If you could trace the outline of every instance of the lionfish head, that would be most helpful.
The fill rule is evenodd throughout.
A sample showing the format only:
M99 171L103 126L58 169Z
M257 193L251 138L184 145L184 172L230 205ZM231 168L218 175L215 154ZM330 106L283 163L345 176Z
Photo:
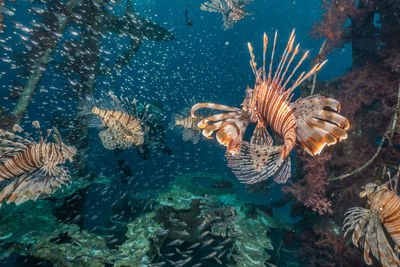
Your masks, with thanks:
M380 191L381 186L376 185L378 184L373 183L369 183L364 186L363 187L364 190L360 192L360 197L367 197L371 194Z

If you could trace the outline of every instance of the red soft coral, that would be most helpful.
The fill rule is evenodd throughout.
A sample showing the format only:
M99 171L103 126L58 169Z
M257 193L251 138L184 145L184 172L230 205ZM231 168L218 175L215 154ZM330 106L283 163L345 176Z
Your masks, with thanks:
M328 174L325 168L325 163L331 159L331 153L324 152L319 156L314 158L310 156L304 151L299 154L300 159L303 163L303 168L307 173L301 182L291 183L291 187L285 187L281 190L286 193L291 193L297 200L321 215L333 212L331 208L331 202L325 197L326 189L329 183L327 179Z
M346 24L348 24L348 19L357 13L356 0L323 0L323 6L320 8L326 10L322 15L322 20L316 22L313 26L311 33L314 38L318 39L322 37L326 38L327 43L325 47L324 54L326 54L334 48L336 47L338 48L342 47L347 35L349 30Z

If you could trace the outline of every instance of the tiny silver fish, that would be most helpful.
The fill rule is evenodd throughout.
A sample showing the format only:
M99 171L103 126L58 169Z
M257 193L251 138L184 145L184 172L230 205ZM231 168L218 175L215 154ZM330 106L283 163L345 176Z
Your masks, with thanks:
M225 239L224 241L220 243L220 245L224 245L232 241L233 239L229 237L230 238Z
M175 255L175 253L166 253L168 254L164 254L164 256L169 257L171 257Z
M242 261L245 259L243 258L242 257L235 254L231 254L231 255L235 260L236 261Z
M209 254L210 255L205 256L202 258L200 259L203 260L209 259L213 257L217 254L215 251Z
M200 244L201 243L196 243L188 247L188 250L191 250L197 248Z
M217 258L220 258L224 256L227 250L226 248L225 250L223 250L219 255L218 253Z
M214 240L215 239L211 239L204 241L202 244L202 248L203 248L208 245L212 243Z
M160 236L164 236L168 234L168 230L164 229L162 230L157 230L153 232L155 235Z
M165 265L167 263L165 262L161 262L157 263L153 263L148 266L150 267L160 267Z
M174 240L167 244L167 246L182 245L180 244L184 243L184 241L179 239L175 239L177 240Z
M176 231L174 232L181 236L190 236L190 234L186 231Z
M198 238L200 240L204 238L204 237L210 233L209 231L206 231L202 233Z

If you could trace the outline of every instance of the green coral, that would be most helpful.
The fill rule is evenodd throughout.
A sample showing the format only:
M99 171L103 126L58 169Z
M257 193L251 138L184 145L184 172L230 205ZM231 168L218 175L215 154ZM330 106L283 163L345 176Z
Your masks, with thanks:
M164 229L160 224L156 222L156 211L151 211L153 212L148 213L141 217L139 217L135 220L127 225L128 229L126 235L128 239L119 247L119 251L128 256L127 257L120 259L115 262L115 266L139 266L144 265L148 263L152 260L151 256L155 246L153 245L158 239L156 232Z

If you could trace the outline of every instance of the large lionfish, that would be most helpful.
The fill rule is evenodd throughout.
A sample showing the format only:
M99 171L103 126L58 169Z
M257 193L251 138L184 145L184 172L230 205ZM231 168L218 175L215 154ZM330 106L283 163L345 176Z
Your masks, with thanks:
M252 2L252 0L211 0L211 2L206 2L201 5L200 9L211 12L217 12L223 14L223 19L222 17L224 28L225 30L232 27L234 23L248 15L252 13L243 9L244 6Z
M203 129L203 136L210 137L216 131L216 136L219 143L227 146L227 156L229 164L239 179L247 183L256 183L274 175L275 182L284 183L290 176L291 164L289 154L297 141L308 153L314 156L320 153L325 146L335 144L339 140L347 138L346 130L350 127L347 119L337 113L341 110L339 102L333 99L318 95L314 95L291 102L294 89L299 86L302 82L321 69L325 62L315 64L308 73L302 72L292 85L288 86L290 80L310 52L305 52L288 77L285 77L292 62L299 50L299 43L294 47L295 34L293 30L274 75L272 69L277 35L276 31L275 34L268 74L266 72L266 63L265 56L267 48L268 38L264 33L263 62L262 68L257 69L252 46L248 43L251 58L250 64L256 78L254 88L247 88L246 96L241 109L212 103L198 103L192 107L191 114L195 117L195 111L202 108L215 109L230 112L210 116L199 122L198 127ZM257 123L251 139L250 143L242 140L247 127L251 123ZM267 126L275 134L273 139L268 131Z
M122 98L118 99L114 94L110 93L109 94L112 100L109 102L105 101L97 105L92 97L88 97L86 106L81 110L80 115L91 115L92 119L88 122L90 127L108 127L100 132L99 136L105 148L112 150L116 148L127 149L134 145L137 146L144 144L144 136L146 132L141 125L151 116L147 114L148 106L146 106L142 116L139 120L138 109L135 100L131 101Z
M4 186L0 193L0 204L4 201L8 203L13 202L19 204L29 200L35 200L41 196L49 195L56 191L62 184L66 184L71 178L67 169L57 165L65 163L67 159L71 162L77 151L75 147L65 145L62 141L61 137L58 131L54 128L56 143L46 142L52 131L47 129L47 135L44 140L38 120L31 123L38 129L40 136L38 143L32 138L18 125L14 125L13 130L17 132L25 132L26 138L20 136L0 129L0 186Z
M397 187L399 176L398 172L395 181L395 186L390 182L379 186L371 182L365 186L365 191L360 192L360 197L367 197L370 205L369 209L358 207L350 208L346 213L343 229L345 230L345 237L349 232L354 231L352 235L352 242L357 248L360 244L364 249L364 260L368 265L372 265L372 260L369 255L370 251L381 262L383 266L400 266L400 261L398 256L400 245L400 198L397 192ZM386 237L384 227L395 244L395 252Z

